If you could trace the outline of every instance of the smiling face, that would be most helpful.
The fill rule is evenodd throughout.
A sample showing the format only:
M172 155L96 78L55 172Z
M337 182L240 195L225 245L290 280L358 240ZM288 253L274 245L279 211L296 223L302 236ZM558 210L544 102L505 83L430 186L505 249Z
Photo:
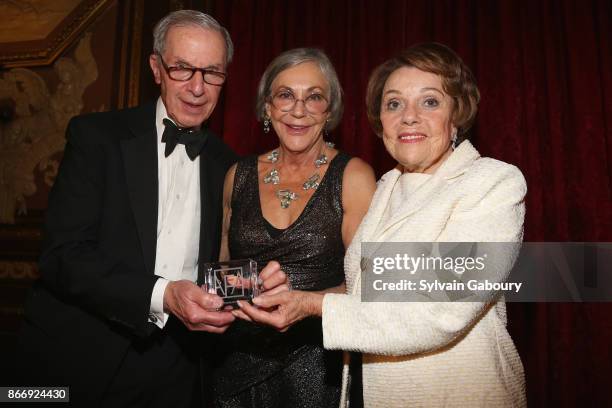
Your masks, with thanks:
M386 148L393 158L403 167L406 172L434 173L437 169L451 153L451 134L457 130L452 123L453 101L451 97L444 92L441 77L435 74L423 71L413 67L401 67L393 72L386 81L383 91L381 105L380 118L383 129L383 138Z
M317 109L309 111L306 106L306 100L310 106L316 107L323 98L329 101L330 93L328 82L317 64L313 62L304 62L280 72L272 82L270 96L277 101L293 97L297 100L291 110L280 109L270 102L266 103L266 112L278 136L282 147L293 152L305 152L322 140L323 129L329 115L328 111L317 113Z
M200 127L203 122L209 118L217 103L222 87L208 84L203 79L202 72L196 72L189 81L177 81L170 78L156 55L151 55L150 64L156 83L161 85L161 96L169 116L180 127ZM165 47L162 57L168 67L179 66L204 68L225 73L226 48L224 39L219 32L191 25L193 26L176 26L169 29L166 38Z

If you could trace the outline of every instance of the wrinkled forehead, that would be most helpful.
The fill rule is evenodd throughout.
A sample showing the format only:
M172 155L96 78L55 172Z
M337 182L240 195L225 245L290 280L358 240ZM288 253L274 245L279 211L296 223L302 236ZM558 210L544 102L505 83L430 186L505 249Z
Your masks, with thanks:
M287 68L279 72L274 78L271 83L270 91L283 87L295 90L311 90L318 89L324 91L328 91L330 87L329 81L322 71L318 63L314 61L306 61Z
M430 72L424 71L418 68L411 66L404 66L397 69L391 73L385 82L383 89L383 94L392 91L396 91L401 93L408 92L420 92L429 89L436 89L445 94L444 88L443 79L440 75Z
M203 28L196 25L177 25L169 28L165 41L163 56L169 58L179 58L184 61L188 61L196 66L200 66L204 62L208 65L212 65L225 64L226 55L227 51L225 41L221 33L213 29Z

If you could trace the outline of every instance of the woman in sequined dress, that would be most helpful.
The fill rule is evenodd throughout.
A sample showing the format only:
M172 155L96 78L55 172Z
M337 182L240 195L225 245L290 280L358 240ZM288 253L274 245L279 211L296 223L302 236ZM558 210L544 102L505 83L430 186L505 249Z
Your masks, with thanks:
M272 260L278 261L294 289L324 293L345 291L343 264L344 253L368 207L375 188L375 179L371 167L363 161L336 150L332 144L325 141L324 136L338 124L342 114L342 92L335 70L326 55L321 50L302 48L285 52L271 62L260 81L256 105L258 118L263 122L264 132L275 131L280 145L272 151L245 159L230 169L226 177L224 192L224 219L221 260L252 258L261 266ZM320 317L302 321L283 333L242 320L236 321L218 342L223 350L217 354L214 373L215 405L219 407L335 407L339 404L342 366L340 353L323 350Z

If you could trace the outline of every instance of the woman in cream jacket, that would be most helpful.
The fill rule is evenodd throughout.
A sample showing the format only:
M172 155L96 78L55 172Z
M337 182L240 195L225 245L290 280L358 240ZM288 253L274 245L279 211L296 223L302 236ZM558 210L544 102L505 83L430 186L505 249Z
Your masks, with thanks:
M382 137L386 148L399 164L381 178L369 210L358 229L345 257L347 294L320 294L295 291L261 296L254 301L261 309L243 303L237 316L286 330L295 322L309 316L321 316L325 348L363 352L363 394L365 407L525 406L524 374L520 359L506 328L506 313L504 300L493 293L487 302L363 302L361 294L362 242L521 242L523 233L525 182L521 172L514 166L489 158L483 158L467 139L458 144L457 138L464 135L474 120L480 95L470 71L452 50L435 42L415 45L378 67L371 76L367 95L368 117L376 133ZM515 253L491 260L503 276L511 268ZM348 373L345 366L344 380L345 404Z

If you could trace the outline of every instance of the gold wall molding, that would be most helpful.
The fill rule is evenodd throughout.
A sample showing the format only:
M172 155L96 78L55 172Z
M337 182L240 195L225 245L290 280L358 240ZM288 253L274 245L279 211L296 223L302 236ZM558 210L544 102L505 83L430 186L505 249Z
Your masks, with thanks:
M0 42L0 66L5 68L48 65L54 62L85 30L114 0L86 0L78 1L76 7L69 2L54 0L53 4L57 7L56 13L64 13L63 19L41 39L32 40L24 36L24 33L15 32L12 42ZM45 12L49 13L46 7L50 7L48 0L25 0L18 2L3 2L2 7L7 9L16 8L22 15L24 20L33 15L45 19ZM23 29L26 33L29 26L23 25ZM0 25L3 18L0 14Z
M4 228L0 228L0 241L17 240L25 240L36 241L41 240L42 236L42 232L39 228L23 227L14 227L10 229Z
M91 33L86 33L77 46L73 58L61 57L54 63L53 68L58 80L58 84L53 94L49 89L48 85L38 73L26 68L12 68L0 78L0 97L14 101L15 105L15 117L6 124L0 127L0 224L15 224L16 215L27 214L26 197L32 195L37 191L34 175L36 170L43 172L45 183L50 187L57 172L59 163L52 157L57 153L63 151L65 143L65 130L70 119L81 112L83 107L83 94L86 88L98 78L97 64L91 51Z
M137 0L0 0L0 116L0 224L0 331L15 332L19 328L23 315L23 307L28 289L39 276L37 261L40 255L46 194L57 173L60 155L64 148L66 126L71 116L87 111L133 106L139 103L141 75L146 75L142 51L150 31L143 32L143 26L151 24L152 17L143 11L158 8L157 2ZM14 42L8 45L5 41L13 34L2 21L4 6L9 3L28 11L40 12L50 8L69 10L66 5L79 4L50 36L36 43ZM91 42L92 35L94 40L94 54L97 60L92 57ZM15 34L18 38L24 30L14 29ZM17 57L9 62L5 57L10 54ZM113 43L109 44L105 36L114 37ZM49 66L26 68L44 64ZM43 53L39 53L44 42Z
M21 281L33 281L39 277L38 267L36 262L6 261L0 261L0 280Z

